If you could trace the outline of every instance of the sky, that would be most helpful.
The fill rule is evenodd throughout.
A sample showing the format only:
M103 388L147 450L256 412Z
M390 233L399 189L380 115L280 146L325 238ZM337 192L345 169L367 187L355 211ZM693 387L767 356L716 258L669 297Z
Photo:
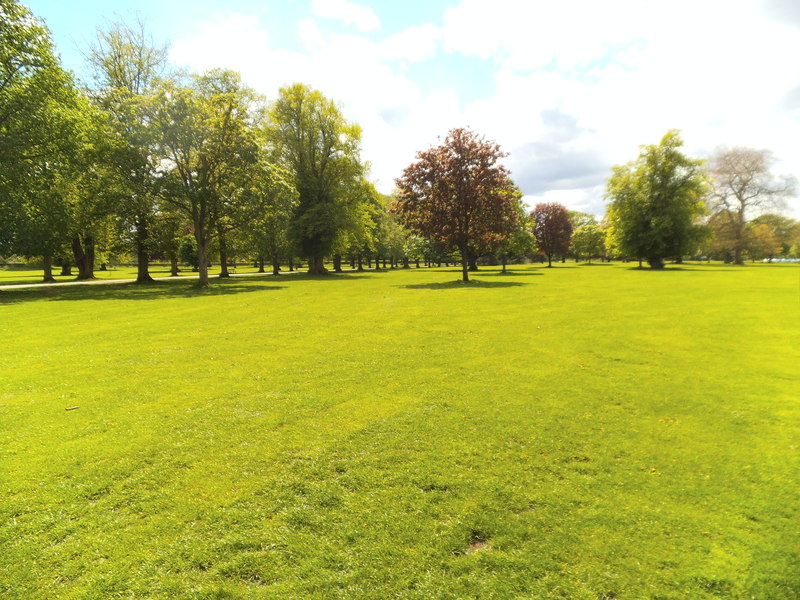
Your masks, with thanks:
M170 62L198 73L218 66L239 71L247 84L273 100L282 86L304 82L337 101L346 119L363 127L363 158L371 164L371 179L382 193L391 193L396 179L419 151L439 144L451 129L464 126L498 143L508 155L504 160L527 203L557 202L601 217L605 211L604 190L612 166L635 160L640 145L657 143L669 129L680 129L686 153L703 159L721 147L745 146L772 151L775 158L774 173L800 175L800 0L378 0L139 0L30 0L24 3L49 26L64 66L85 81L89 76L82 54L98 30L116 21L143 17L156 40L170 44ZM789 203L788 214L800 219L800 200Z

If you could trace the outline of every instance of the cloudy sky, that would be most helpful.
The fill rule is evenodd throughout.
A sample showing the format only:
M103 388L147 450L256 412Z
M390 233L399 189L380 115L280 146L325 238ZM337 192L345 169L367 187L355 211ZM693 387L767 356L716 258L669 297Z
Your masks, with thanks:
M226 0L115 0L114 4L98 0L23 0L51 29L65 67L84 77L85 68L81 53L96 30L114 20L144 16L156 38L170 43L170 60L197 72L218 66L238 70L249 85L273 99L280 87L300 80L338 101L346 118L362 125L364 158L372 164L372 180L387 194L403 168L414 160L416 152L434 145L454 127L466 126L498 142L509 155L506 161L528 204L557 200L572 209L603 215L605 181L612 166L635 158L639 144L657 143L669 128L681 129L687 152L703 158L720 146L748 146L772 150L777 160L775 172L800 174L800 0L424 0ZM800 203L793 201L789 212L800 218Z

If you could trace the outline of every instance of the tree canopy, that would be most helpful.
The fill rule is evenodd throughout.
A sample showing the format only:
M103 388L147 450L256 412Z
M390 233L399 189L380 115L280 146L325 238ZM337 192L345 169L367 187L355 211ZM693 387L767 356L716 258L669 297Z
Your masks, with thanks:
M471 250L498 243L511 235L519 221L519 205L521 194L511 179L509 171L498 162L506 155L499 146L468 130L459 128L451 131L442 145L418 153L416 162L407 167L396 181L399 196L391 209L401 217L406 226L426 238L460 252L462 260L462 280L468 281L468 258Z
M609 201L608 212L613 246L626 255L646 259L652 268L663 268L665 259L682 256L693 244L695 219L704 212L703 200L707 190L706 179L701 167L702 161L688 157L679 150L683 144L677 131L673 130L666 134L658 145L643 146L637 159L624 165L615 167L607 186L606 197Z

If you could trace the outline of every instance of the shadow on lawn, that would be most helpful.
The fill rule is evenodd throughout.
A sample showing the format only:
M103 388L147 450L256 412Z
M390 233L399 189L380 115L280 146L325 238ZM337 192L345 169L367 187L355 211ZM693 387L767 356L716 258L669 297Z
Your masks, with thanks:
M428 289L433 290L456 289L479 289L494 288L517 287L529 284L524 282L486 281L477 279L473 279L468 282L464 282L460 280L446 282L442 282L421 284L413 284L394 286L406 289Z
M40 301L123 300L153 300L177 298L204 297L281 290L285 286L256 281L245 283L235 280L212 280L210 286L203 288L198 286L195 281L183 281L157 282L145 284L127 283L93 285L47 286L17 290L0 290L0 305L14 303Z

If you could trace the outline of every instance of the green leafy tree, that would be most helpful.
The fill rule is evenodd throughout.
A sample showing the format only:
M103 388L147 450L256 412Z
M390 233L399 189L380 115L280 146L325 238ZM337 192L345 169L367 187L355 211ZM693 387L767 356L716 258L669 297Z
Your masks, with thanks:
M470 252L475 249L495 245L512 235L519 221L518 204L521 194L512 181L508 170L498 163L506 154L501 151L499 146L468 130L459 128L451 131L442 145L418 153L416 162L407 167L396 183L399 190L397 199L392 209L409 229L452 250L459 250L462 262L462 281L469 281L468 269Z
M691 250L693 229L697 217L704 212L703 199L707 190L706 180L701 167L702 161L687 157L680 150L682 143L678 132L673 130L667 133L658 145L643 146L637 159L625 165L615 167L607 185L608 219L611 227L612 245L625 255L646 258L651 268L663 268L665 259L682 256Z
M575 229L572 235L572 245L573 251L577 257L585 258L590 264L593 257L602 256L605 251L605 231L595 224L586 224Z
M252 92L242 84L238 74L228 71L215 70L193 78L189 86L165 82L148 103L147 117L150 122L152 157L160 170L160 198L183 212L191 222L198 256L199 285L208 285L209 246L216 233L219 219L227 215L225 207L230 198L248 185L252 165L258 161L258 145L252 112L256 99Z
M326 272L323 261L333 250L342 224L347 221L348 195L363 176L365 170L360 158L361 129L356 125L347 123L335 103L317 91L299 83L281 89L277 100L270 108L266 134L278 162L294 174L293 184L298 193L299 201L291 229L291 235L300 252L309 262L309 272L318 274Z
M40 196L42 190L41 181L35 178L47 171L46 179L54 169L52 163L64 161L72 153L75 140L74 133L79 115L76 111L77 95L71 78L60 66L53 49L50 33L44 25L34 17L28 8L13 0L0 0L0 253L12 253L15 242L19 240L21 220L32 216L31 207L26 208L26 201Z
M166 46L156 45L148 34L144 22L139 19L133 26L119 21L106 29L100 29L87 54L90 65L94 68L96 86L92 93L94 103L109 115L109 125L103 149L107 168L107 188L116 191L116 213L119 217L118 223L125 234L129 232L136 252L138 268L137 283L153 281L149 273L149 254L153 247L154 220L158 212L156 188L156 172L150 161L146 114L143 109L148 95L153 92L157 79L165 70L167 51Z
M271 261L274 276L279 274L281 257L289 258L293 250L289 238L289 229L297 204L297 193L292 183L293 179L292 174L285 169L268 161L264 154L256 167L257 171L245 193L245 201L249 207L247 220L249 225L242 230L249 247L255 251L259 265L259 271L264 273L264 264L267 260Z

